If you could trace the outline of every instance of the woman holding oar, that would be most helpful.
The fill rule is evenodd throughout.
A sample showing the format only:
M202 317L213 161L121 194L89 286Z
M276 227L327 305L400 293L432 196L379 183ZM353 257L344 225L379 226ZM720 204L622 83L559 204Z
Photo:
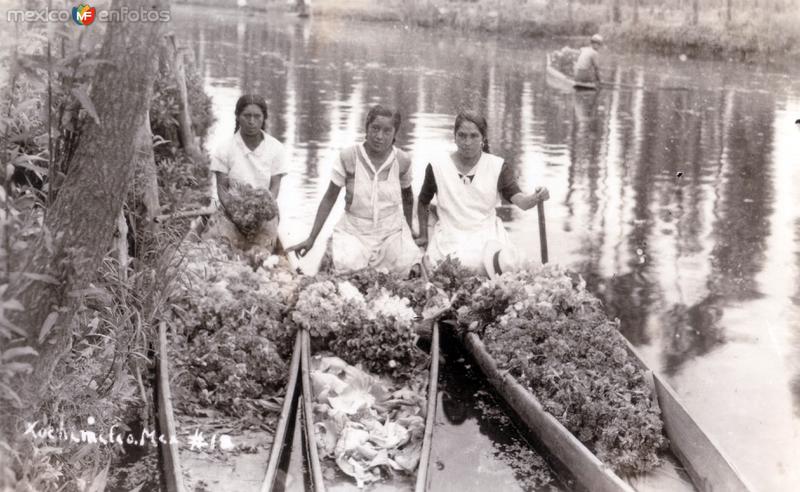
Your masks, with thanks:
M310 235L306 240L287 249L303 256L312 248L343 186L345 190L345 212L334 230L332 241L333 267L339 271L355 270L367 267L383 268L406 275L422 256L412 237L411 226L413 203L411 160L407 154L394 146L396 134L400 126L402 116L397 112L379 105L371 108L366 117L366 137L363 143L343 149L334 165L331 181L318 209Z
M470 111L464 111L455 118L454 133L457 150L446 157L428 164L419 197L418 208L420 235L417 241L421 246L427 245L427 255L432 262L439 262L449 255L458 258L462 265L477 271L483 271L484 250L489 246L500 244L511 250L507 234L501 220L497 217L495 208L501 196L521 209L527 210L550 197L547 188L539 187L531 194L523 194L509 167L502 158L489 153L489 146L487 138L488 126L485 117ZM428 245L428 223L430 202L436 194L438 219Z
M268 110L266 101L259 95L242 95L235 105L235 128L233 137L218 148L212 153L210 169L216 177L215 201L222 205L222 213L215 214L205 235L227 238L235 247L246 250L253 246L266 249L266 253L273 251L277 238L278 211L275 202L279 193L281 179L288 171L288 159L283 144L265 132ZM254 196L258 199L258 203L251 203ZM246 227L242 222L248 222Z

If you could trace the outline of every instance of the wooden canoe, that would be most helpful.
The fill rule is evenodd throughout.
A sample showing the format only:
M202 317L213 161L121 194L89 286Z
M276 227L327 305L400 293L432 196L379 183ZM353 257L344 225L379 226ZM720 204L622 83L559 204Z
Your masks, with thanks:
M432 322L432 334L430 350L431 362L428 381L428 396L425 421L425 428L419 465L415 481L414 492L425 492L428 473L428 466L437 400L437 389L439 361L439 334L438 325ZM307 453L314 491L321 492L326 490L326 482L323 476L322 467L314 436L313 399L310 377L310 367L311 359L310 338L304 332L303 352L301 368L302 382L302 400L301 404L304 408L305 426L308 446ZM358 490L354 483L352 490ZM376 489L375 485L371 489Z
M596 90L598 89L597 85L593 83L577 82L571 77L561 72L552 65L551 56L548 52L546 56L546 81L549 86L562 91L569 92L576 90Z
M555 418L545 411L539 400L512 376L499 368L478 336L470 332L462 339L465 347L475 360L489 382L528 428L574 477L577 482L588 490L601 492L622 491L631 492L635 489L595 456ZM702 430L679 402L674 392L660 376L648 369L654 384L654 393L661 410L667 436L670 441L672 451L687 471L695 488L700 491L720 491L733 492L753 490L715 444ZM630 351L646 366L629 343Z
M296 336L292 357L287 377L286 394L274 437L263 431L233 437L235 445L243 443L253 446L272 442L268 460L266 452L260 451L254 454L232 454L227 462L221 462L212 457L197 453L188 454L189 445L180 434L179 420L174 411L171 387L166 323L159 324L159 342L157 368L157 411L159 432L170 440L168 444L161 447L161 466L164 485L168 492L187 492L201 485L212 490L229 491L269 491L275 485L279 464L286 453L291 451L285 443L290 437L287 428L294 418L294 409L300 390L298 385L302 343L301 333ZM208 429L206 438L209 439L213 429Z

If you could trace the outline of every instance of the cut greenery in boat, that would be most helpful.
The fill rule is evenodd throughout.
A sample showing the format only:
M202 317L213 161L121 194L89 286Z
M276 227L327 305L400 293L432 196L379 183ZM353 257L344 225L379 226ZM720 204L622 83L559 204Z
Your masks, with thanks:
M654 401L645 371L627 351L625 342L618 330L618 321L610 321L603 311L600 301L588 292L582 279L575 281L556 265L531 265L523 271L504 274L494 280L486 280L473 293L462 292L455 297L459 328L481 333L484 344L501 369L507 370L533 393L547 410L604 462L621 474L645 473L661 464L659 453L667 444L658 405Z

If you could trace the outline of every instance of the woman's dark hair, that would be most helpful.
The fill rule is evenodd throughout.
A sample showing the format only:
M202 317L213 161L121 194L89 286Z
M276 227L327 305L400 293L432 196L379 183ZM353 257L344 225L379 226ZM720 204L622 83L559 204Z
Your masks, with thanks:
M467 111L462 111L457 115L454 126L454 134L457 133L462 124L467 121L474 123L477 127L483 138L482 148L483 152L489 153L488 132L488 124L485 118L481 115L474 111L466 110Z
M370 124L379 116L391 118L395 131L395 136L399 129L402 119L399 112L389 108L379 105L374 105L369 111L366 116L365 131L368 131ZM395 144L396 136L391 143Z
M235 126L235 134L239 129L239 125L238 118L249 104L255 105L259 107L263 113L264 119L262 123L262 130L265 130L266 121L268 117L268 109L267 104L264 98L258 95L252 94L245 94L238 99L235 108L235 115L236 119Z

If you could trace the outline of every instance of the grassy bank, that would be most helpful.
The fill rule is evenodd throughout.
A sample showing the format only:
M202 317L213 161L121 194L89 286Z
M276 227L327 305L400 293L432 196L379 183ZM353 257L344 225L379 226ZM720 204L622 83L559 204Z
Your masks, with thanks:
M637 22L629 2L619 2L626 7L618 11L618 22L614 22L614 12L611 1L599 2L528 0L478 0L474 1L430 0L317 0L312 3L313 14L323 17L339 17L365 21L393 22L424 28L439 27L533 38L564 36L586 36L600 31L614 48L620 50L650 51L668 54L683 54L696 58L728 58L750 61L762 61L800 53L800 13L789 0L762 0L743 5L736 1L728 21L725 0L701 2L696 25L692 21L691 2L660 2L640 0Z

